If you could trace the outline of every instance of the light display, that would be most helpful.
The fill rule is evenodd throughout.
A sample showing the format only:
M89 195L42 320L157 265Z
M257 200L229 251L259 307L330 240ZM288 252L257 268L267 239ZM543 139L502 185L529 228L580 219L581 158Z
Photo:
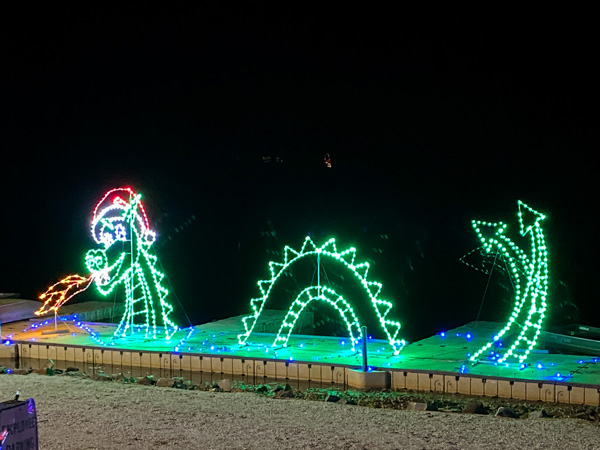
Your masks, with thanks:
M179 329L169 317L173 309L172 305L166 301L169 292L163 285L164 274L156 268L157 258L152 251L152 245L156 237L154 232L150 229L148 219L141 201L141 195L128 188L118 188L107 192L94 209L91 230L94 240L102 248L89 250L85 257L86 266L93 275L98 291L103 295L110 295L118 285L124 285L126 294L125 311L115 332L116 336L125 336L128 330L135 325L143 326L146 336L157 337L157 310L160 311L160 321L167 340ZM121 196L128 196L127 201ZM141 316L141 322L136 321Z
M320 264L321 258L327 258L347 268L360 284L368 297L377 316L380 324L395 354L399 352L406 342L397 338L401 326L400 322L387 319L388 314L393 306L392 302L378 298L382 288L382 284L368 279L369 264L367 262L355 263L356 249L352 247L342 251L338 251L334 239L329 239L322 247L317 247L311 238L307 236L300 250L298 251L285 245L283 262L269 261L270 278L256 282L262 296L251 300L252 314L244 317L242 321L245 329L244 333L238 335L238 341L242 346L246 343L271 293L273 287L281 276L295 263L310 256L318 258L316 263ZM336 309L346 323L353 349L360 333L360 326L355 314L348 302L331 289L320 285L320 280L318 286L310 286L300 292L292 304L281 326L273 345L286 345L290 335L298 318L305 307L313 300L325 301ZM320 268L317 272L319 280L320 274Z
M295 299L287 313L282 323L277 336L273 344L275 346L281 344L286 347L290 336L298 319L306 306L311 302L317 300L326 302L336 309L345 322L352 345L352 351L356 351L356 344L360 336L360 332L361 326L350 304L333 290L327 287L311 286L303 290Z
M133 332L134 327L143 329L146 337L157 339L158 327L162 326L165 338L169 339L179 329L170 318L174 306L166 301L169 292L163 285L164 274L156 268L158 259L153 252L152 245L156 238L155 234L150 228L147 216L141 201L141 195L136 193L130 188L116 188L106 193L94 208L91 229L92 237L100 247L88 251L85 256L85 263L91 275L86 278L73 274L51 287L39 298L47 302L35 313L39 315L52 311L57 312L61 305L77 294L83 291L94 281L99 292L105 296L111 294L120 285L125 288L125 311L115 332L114 336L125 336L128 331ZM63 290L57 288L67 285Z
M491 355L491 359L500 363L516 360L520 363L524 362L536 344L544 321L547 304L548 278L548 254L543 231L540 222L546 219L544 215L536 211L521 201L518 201L518 216L521 237L529 236L531 250L529 255L520 248L506 235L507 225L501 222L496 223L473 220L472 225L482 245L481 250L486 254L494 254L503 258L512 280L515 292L514 306L508 321L502 329L494 335L492 340L478 350L470 357L470 361L476 361L483 355ZM512 328L520 327L518 334L509 345L501 344L501 340L504 336L508 337Z
M45 303L34 313L37 315L43 315L52 312L57 313L61 306L76 295L84 291L90 286L93 279L93 275L86 278L79 275L70 275L48 288L46 292L38 297Z

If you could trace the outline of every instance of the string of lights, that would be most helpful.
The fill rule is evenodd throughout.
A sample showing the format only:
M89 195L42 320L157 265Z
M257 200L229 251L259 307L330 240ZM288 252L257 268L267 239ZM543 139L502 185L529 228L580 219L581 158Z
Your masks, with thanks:
M483 253L492 254L498 251L505 261L514 281L515 296L513 309L507 322L493 338L470 357L470 361L477 361L483 354L487 354L494 362L503 363L515 359L522 364L535 346L541 330L547 308L548 274L548 255L543 230L540 224L546 217L522 202L518 200L518 216L521 237L529 236L531 248L529 256L505 234L508 225L501 222L496 223L473 220L472 225L482 245ZM520 332L507 348L500 339L510 334L511 329L520 322ZM529 301L529 308L524 312L524 307ZM490 350L493 346L500 351ZM525 215L529 216L527 221Z
M48 288L47 291L39 296L40 300L44 301L44 304L37 310L33 313L38 316L47 314L51 312L57 313L61 306L76 295L86 290L91 284L93 280L93 276L84 277L74 274L66 277ZM62 290L58 288L62 286Z
M257 282L261 297L251 299L250 303L253 313L242 318L245 332L238 335L239 345L245 345L254 328L274 285L290 266L304 258L311 256L325 257L346 267L359 283L369 298L383 330L396 356L405 344L405 341L397 338L401 325L398 321L390 320L387 316L393 306L391 302L378 298L382 288L382 284L368 279L369 263L365 262L355 264L356 249L352 247L342 251L337 250L334 237L318 248L308 235L299 252L288 246L284 246L284 258L283 262L272 261L268 263L271 277ZM275 345L280 341L287 343L287 339L280 333L286 329L293 328L293 324L286 319L290 316L299 315L298 307L302 307L302 301L297 302L298 297L292 304L276 340ZM345 317L345 309L340 310L340 305L347 305L346 301L331 300L328 296L324 299L319 298L324 288L321 287L316 297L329 303L334 302L341 314ZM358 320L354 320L355 316L353 311L350 313L353 321L346 321L349 326L350 335L353 336L352 329L354 323L358 324ZM338 295L333 292L325 291L331 294ZM291 330L284 331L289 334Z
M101 248L91 249L85 254L85 264L90 273L88 277L77 275L70 275L50 287L39 298L45 303L35 312L39 316L52 311L56 313L63 304L89 287L93 280L101 295L106 296L110 294L119 286L125 286L125 311L114 334L117 337L123 337L131 330L143 328L146 337L157 339L160 326L167 340L180 329L170 318L174 306L167 301L169 291L162 285L165 274L156 268L158 260L152 246L156 239L155 233L150 229L147 215L141 201L141 195L136 193L130 188L118 188L108 191L94 207L91 228L92 237ZM159 309L161 317L156 317Z
M327 287L310 286L301 291L292 304L283 321L273 344L274 347L283 344L283 347L287 347L288 341L297 321L305 308L311 302L316 300L325 302L332 306L340 315L344 321L348 330L352 351L356 351L356 344L360 336L361 327L354 311L350 305L342 296L337 294L334 290Z
M108 295L119 285L125 286L125 311L115 332L115 336L125 336L133 325L143 326L146 337L157 338L157 309L160 310L162 327L167 340L179 329L169 317L174 307L166 300L170 292L162 285L165 274L156 268L157 258L151 249L157 235L149 228L146 212L141 202L141 196L128 187L110 190L95 207L91 229L94 240L104 248L89 250L85 257L86 265L95 278L98 291L104 296ZM117 242L130 242L129 252L121 251L115 259L113 264L109 265L109 251ZM129 203L120 196L126 193L130 198Z

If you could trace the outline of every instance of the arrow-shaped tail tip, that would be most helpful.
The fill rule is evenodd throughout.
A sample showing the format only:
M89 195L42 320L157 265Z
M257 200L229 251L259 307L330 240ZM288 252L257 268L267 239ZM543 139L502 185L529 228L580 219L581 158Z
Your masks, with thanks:
M484 249L488 249L494 246L498 243L498 236L502 235L506 231L507 225L502 222L495 223L478 220L472 220L472 226L478 238L483 245Z
M518 216L520 227L520 231L523 236L527 234L533 227L539 224L539 222L546 219L546 215L543 214L532 208L525 203L518 199Z

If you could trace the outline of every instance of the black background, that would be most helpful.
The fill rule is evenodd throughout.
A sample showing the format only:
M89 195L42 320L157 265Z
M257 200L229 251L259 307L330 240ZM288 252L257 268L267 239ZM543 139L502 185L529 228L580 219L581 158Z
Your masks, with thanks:
M358 10L261 4L208 7L189 2L88 2L85 6L7 9L3 19L2 130L0 236L0 290L34 298L67 272L84 273L83 255L92 245L88 225L94 204L109 187L130 186L144 195L145 206L158 236L156 249L176 295L193 324L249 312L248 300L258 294L255 282L268 274L267 263L287 244L298 248L308 232L318 243L335 236L340 247L357 246L359 259L371 261L371 277L384 283L383 295L397 304L392 314L405 324L404 336L413 339L476 319L488 277L458 262L461 256L477 246L470 219L504 220L517 234L516 210L518 198L549 215L544 225L549 243L551 279L550 324L574 321L600 326L595 285L596 221L596 146L592 147L592 122L596 123L596 48L584 11L571 18L559 11L554 18L508 12L506 18L478 11L478 19L432 21L427 14L377 8ZM511 307L506 278L493 276L480 318L501 321ZM332 169L325 168L324 154L331 154ZM284 308L290 300L283 299L270 306ZM83 299L100 299L96 293L86 292Z

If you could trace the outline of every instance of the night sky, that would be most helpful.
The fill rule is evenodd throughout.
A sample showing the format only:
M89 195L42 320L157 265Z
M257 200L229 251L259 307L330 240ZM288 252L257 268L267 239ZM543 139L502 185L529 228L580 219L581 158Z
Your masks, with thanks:
M515 237L518 198L548 215L545 226L551 259L550 325L574 321L600 327L596 287L596 225L597 164L592 152L592 118L597 119L593 26L564 17L470 22L424 20L424 16L379 9L351 11L253 5L209 8L190 2L88 3L80 9L16 10L5 13L1 99L3 140L0 167L3 197L0 215L0 290L33 299L66 273L85 273L83 254L94 245L88 229L92 208L108 188L129 185L141 194L157 236L156 250L178 300L178 317L187 326L184 310L194 324L249 312L248 300L258 294L255 282L268 274L268 260L279 259L285 243L298 248L308 233L319 243L336 236L340 247L356 245L360 259L372 263L370 276L384 283L383 297L395 301L394 317L402 320L409 341L476 319L488 277L465 266L458 259L478 245L469 222L473 218L505 221ZM491 278L480 319L502 320L511 308L508 280L500 272ZM269 306L284 309L292 300L283 298ZM80 300L101 300L91 289ZM338 268L330 267L332 280L341 274ZM323 163L326 153L331 156L331 169Z

